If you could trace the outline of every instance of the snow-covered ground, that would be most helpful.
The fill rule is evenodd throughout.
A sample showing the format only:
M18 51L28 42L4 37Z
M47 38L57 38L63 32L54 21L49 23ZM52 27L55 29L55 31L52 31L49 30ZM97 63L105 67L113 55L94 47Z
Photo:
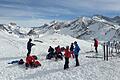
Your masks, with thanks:
M44 42L42 43L32 41L37 45L32 48L32 54L33 54L37 55L42 65L42 66L37 68L31 69L26 70L24 65L10 64L7 63L10 62L14 60L18 60L22 58L25 60L25 57L27 52L26 48L26 44L28 40L27 38L25 39L18 38L15 36L10 35L1 31L0 32L0 73L0 80L119 80L120 78L120 59L115 57L109 58L109 61L104 61L103 59L99 58L86 58L87 55L95 55L95 53L85 53L91 50L91 45L92 43L85 41L76 39L66 35L61 35L56 33L52 34L50 34L42 35L40 38L36 39L33 38L33 40L39 40ZM50 46L55 47L58 45L60 45L62 47L72 44L70 43L75 41L77 41L81 49L79 57L80 66L78 67L74 67L75 65L75 61L72 57L70 60L70 69L66 70L63 69L64 64L64 60L62 61L57 61L57 62L52 59L53 60L46 60L45 58L48 53L47 51L49 47ZM102 46L99 46L99 55L97 56L103 56ZM93 50L95 48L93 47L92 47Z

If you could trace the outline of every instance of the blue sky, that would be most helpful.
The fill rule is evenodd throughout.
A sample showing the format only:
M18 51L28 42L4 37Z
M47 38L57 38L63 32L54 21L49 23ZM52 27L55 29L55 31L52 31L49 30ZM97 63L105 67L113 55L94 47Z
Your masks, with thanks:
M120 0L0 0L0 23L4 23L15 22L21 26L29 27L34 26L38 26L44 23L49 22L52 20L69 20L73 19L77 17L84 16L91 16L97 14L108 16L112 17L118 15L119 17L120 13Z

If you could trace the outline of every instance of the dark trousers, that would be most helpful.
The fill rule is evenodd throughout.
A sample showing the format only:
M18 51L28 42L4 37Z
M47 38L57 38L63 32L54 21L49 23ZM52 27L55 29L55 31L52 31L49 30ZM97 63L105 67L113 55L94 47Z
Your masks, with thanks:
M63 60L63 56L62 53L55 53L55 60L58 60L59 57L62 61Z
M50 59L54 57L55 55L53 53L49 53L46 57L46 59Z
M42 66L41 65L41 64L35 64L34 67Z
M69 58L66 58L65 56L65 62L64 69L70 68L69 67Z
M95 47L95 50L97 54L98 52L97 47Z
M33 67L34 65L34 63L32 61L30 64L26 63L25 64L26 67Z
M78 55L75 55L76 65L77 66L79 66Z
M51 57L52 59L55 55L54 52L50 52L49 54Z
M28 51L27 55L29 55L31 53L31 49L28 49Z

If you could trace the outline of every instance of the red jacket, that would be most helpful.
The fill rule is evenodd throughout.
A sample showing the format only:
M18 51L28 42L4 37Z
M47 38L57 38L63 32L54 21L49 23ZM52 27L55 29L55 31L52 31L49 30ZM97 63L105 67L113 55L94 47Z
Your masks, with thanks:
M35 61L35 65L41 65L39 61Z
M66 58L70 58L71 56L71 52L69 50L65 49L65 53L64 54Z
M98 47L98 40L97 41L95 38L94 47Z
M57 53L60 53L61 52L61 48L56 47L55 49Z
M35 62L35 61L34 57L30 56L27 56L26 59L26 63L31 64L29 63Z

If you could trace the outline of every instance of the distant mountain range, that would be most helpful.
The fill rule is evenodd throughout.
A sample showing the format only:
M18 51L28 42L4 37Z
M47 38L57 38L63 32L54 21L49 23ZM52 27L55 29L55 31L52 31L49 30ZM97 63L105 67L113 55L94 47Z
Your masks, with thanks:
M15 34L20 36L22 35L27 36L38 35L46 33L57 33L67 35L69 35L73 37L81 39L88 40L95 38L99 38L97 39L106 41L111 40L119 40L120 38L120 17L118 16L111 18L105 16L99 15L95 15L91 17L80 17L71 21L57 22L59 21L52 21L51 23L42 25L43 26L36 27L26 28L17 26L17 24L13 23L7 24L9 25L4 24L0 24L0 30L6 31L7 32L11 34Z

